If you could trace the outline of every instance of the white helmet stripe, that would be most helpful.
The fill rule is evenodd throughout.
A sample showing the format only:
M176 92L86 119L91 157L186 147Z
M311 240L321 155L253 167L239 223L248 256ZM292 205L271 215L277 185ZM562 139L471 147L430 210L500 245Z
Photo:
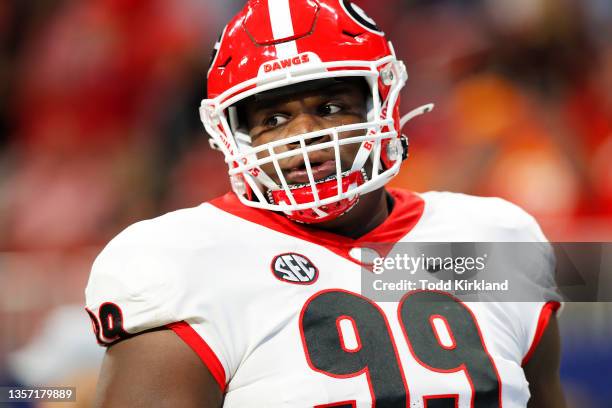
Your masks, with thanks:
M268 7L273 35L275 39L280 39L294 36L294 31L290 7L289 0L268 0ZM290 41L275 45L278 59L292 57L298 54L296 42L294 41Z

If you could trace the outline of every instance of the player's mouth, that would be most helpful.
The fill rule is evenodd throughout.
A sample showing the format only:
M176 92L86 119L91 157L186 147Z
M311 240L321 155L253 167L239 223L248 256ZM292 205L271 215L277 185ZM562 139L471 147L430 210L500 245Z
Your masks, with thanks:
M314 180L317 181L324 179L336 173L336 165L335 160L328 160L320 163L312 162L311 167ZM290 184L305 184L309 183L308 172L305 165L301 163L301 166L292 168L286 173L285 177L289 185Z

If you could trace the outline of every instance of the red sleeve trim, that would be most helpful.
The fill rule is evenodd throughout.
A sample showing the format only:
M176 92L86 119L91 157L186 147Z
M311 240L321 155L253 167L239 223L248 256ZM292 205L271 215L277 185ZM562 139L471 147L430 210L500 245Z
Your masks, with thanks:
M222 392L225 392L226 388L226 378L225 371L220 361L214 352L206 342L188 323L182 321L166 325L166 327L174 331L190 348L194 350L201 360L206 366L218 384Z
M323 408L340 407L345 408L347 407L356 408L356 401L354 400L345 400L347 401L343 401L327 404L317 405L313 407L316 408Z
M521 364L523 366L525 366L531 358L535 351L540 341L548 326L551 316L560 308L561 304L555 301L549 301L543 306L539 316L535 334L530 347L527 353L524 357Z

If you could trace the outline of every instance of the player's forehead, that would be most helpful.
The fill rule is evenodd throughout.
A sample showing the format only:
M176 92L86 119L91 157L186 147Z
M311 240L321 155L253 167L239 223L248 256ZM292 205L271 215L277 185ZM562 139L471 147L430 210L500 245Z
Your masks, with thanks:
M307 82L268 91L258 94L244 101L243 103L247 111L251 113L264 110L268 110L295 101L326 99L337 97L352 97L361 101L367 91L367 84L363 78L342 78L340 79L325 79Z

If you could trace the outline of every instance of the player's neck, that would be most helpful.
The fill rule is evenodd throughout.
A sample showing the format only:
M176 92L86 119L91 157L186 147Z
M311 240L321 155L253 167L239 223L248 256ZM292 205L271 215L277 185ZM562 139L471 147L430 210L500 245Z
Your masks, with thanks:
M383 188L360 197L360 201L353 209L343 216L338 219L316 225L315 228L323 230L343 236L356 239L370 232L383 223L389 216L393 207L393 200L389 193Z

